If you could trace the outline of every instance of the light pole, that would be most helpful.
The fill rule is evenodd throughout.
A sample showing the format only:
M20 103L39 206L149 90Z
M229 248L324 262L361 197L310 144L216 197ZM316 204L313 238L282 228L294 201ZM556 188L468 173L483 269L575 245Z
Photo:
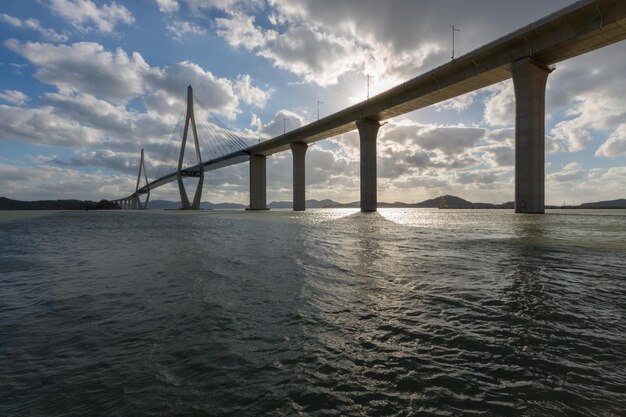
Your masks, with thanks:
M324 104L324 102L319 100L317 100L317 120L319 121L320 116L319 113L320 104Z
M366 74L367 78L367 99L369 100L370 83L370 77L374 78L373 77L375 76L368 74Z
M283 124L284 130L283 134L286 134L286 120L288 120L288 118L285 118L283 115Z
M451 59L454 60L454 48L455 36L455 32L460 32L460 29L454 27L456 26L452 25L452 55Z

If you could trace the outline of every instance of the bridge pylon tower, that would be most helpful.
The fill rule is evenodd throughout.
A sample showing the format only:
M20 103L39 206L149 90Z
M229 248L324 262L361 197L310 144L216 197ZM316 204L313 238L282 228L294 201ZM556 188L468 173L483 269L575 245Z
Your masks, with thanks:
M202 161L194 114L193 103L193 90L190 84L187 89L187 108L185 124L183 134L182 142L177 170L177 178L183 211L188 209L197 210L200 208L200 203L204 178L204 168ZM192 135L193 134L197 164L198 169L190 170L183 170L182 166L189 128L191 124ZM191 205L183 182L183 177L193 177L198 178L198 182L193 200Z
M138 209L147 209L150 197L150 184L148 180L147 174L144 157L144 149L141 149L141 156L135 194L137 198L137 203ZM142 173L144 178L146 186L144 187L146 190L140 193L140 184ZM146 194L146 198L144 203L142 204L139 198L139 194Z

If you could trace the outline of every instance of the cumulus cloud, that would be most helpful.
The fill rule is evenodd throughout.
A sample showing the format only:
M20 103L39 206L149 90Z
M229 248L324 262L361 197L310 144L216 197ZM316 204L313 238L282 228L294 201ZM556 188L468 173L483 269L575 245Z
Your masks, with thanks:
M620 125L610 137L599 147L595 153L595 156L608 157L626 156L626 125Z
M134 179L128 175L119 176L115 175L105 176L98 172L92 173L72 168L48 165L41 165L29 167L17 167L0 163L0 187L3 191L4 196L15 199L26 200L32 200L35 195L37 199L89 199L98 201L104 198L111 199L128 194L128 189L134 189ZM55 181L50 181L51 177Z
M44 39L54 42L64 42L68 40L67 35L59 33L52 29L48 28L42 27L39 21L36 19L31 18L23 20L6 14L0 14L0 21L11 25L18 28L24 28L33 30L40 34Z
M160 11L164 13L171 13L175 12L179 10L179 5L177 1L178 0L156 0L157 5Z
M337 84L339 77L350 72L369 73L381 79L386 78L395 80L406 79L408 73L421 66L432 55L441 49L435 44L423 44L410 50L396 51L390 50L389 45L377 41L376 36L367 36L360 38L350 31L342 31L340 27L327 25L323 22L307 23L308 14L299 13L303 10L280 3L271 3L270 22L273 26L265 28L258 24L254 16L244 13L241 8L225 7L226 16L215 19L217 33L228 41L230 45L236 48L242 47L267 59L276 67L292 72L300 77L306 82L325 86Z
M484 119L487 124L494 126L514 126L515 122L515 96L512 80L507 80L485 89L490 95L487 99L485 104Z
M5 90L2 92L0 92L0 100L3 100L12 104L20 106L25 104L29 97L20 91L14 90Z
M15 107L0 105L0 129L3 133L2 139L18 139L33 143L61 146L77 147L98 144L99 132L95 129L84 126L69 118L58 118L55 114L53 108L48 106L34 109Z
M474 147L485 135L487 131L483 128L468 127L461 125L456 125L444 126L432 124L428 125L409 121L410 120L402 120L398 122L393 122L385 125L380 134L381 141L386 141L398 143L406 145L411 144L418 145L421 149L429 151L438 150L444 154L449 156L462 154L465 151Z
M481 148L485 153L487 159L491 161L491 165L499 167L513 166L515 162L515 158L514 149L512 146L488 146Z
M0 93L0 98L14 105L0 105L0 129L3 140L21 140L40 145L88 149L68 161L56 158L47 162L60 166L100 167L127 172L141 147L150 153L152 172L162 171L173 164L166 152L171 139L178 144L179 137L171 138L172 131L181 112L185 108L187 84L193 84L196 101L196 120L200 125L213 112L232 118L239 114L241 103L263 106L272 93L256 86L249 75L244 74L233 80L217 77L196 64L184 61L164 67L150 66L139 53L128 54L122 50L110 51L96 43L85 42L68 45L58 45L8 40L4 44L36 66L35 74L38 79L56 87L58 91L45 93L40 98L41 107L35 108L20 108L28 98L21 92L9 90ZM292 112L283 112L291 128L304 124L304 119ZM279 121L275 120L264 127L269 134L277 129ZM137 98L143 103L143 108L136 108Z
M269 139L281 135L285 132L293 130L307 123L306 122L305 118L299 114L284 109L277 111L270 121L264 124L260 123L260 134L262 139ZM255 123L259 126L258 121Z
M234 118L239 111L240 94L243 101L252 105L262 106L271 94L271 90L265 91L253 85L250 75L240 75L237 80L219 78L195 64L185 61L166 67L158 67L150 66L139 53L135 52L130 55L120 48L114 51L107 50L103 45L91 42L81 42L68 45L56 45L32 42L22 43L13 39L5 40L5 46L28 60L37 67L35 75L42 82L56 86L62 94L78 96L82 93L98 97L116 104L125 104L136 97L142 97L149 112L158 113L162 116L177 115L184 104L187 84L193 85L196 98L201 99L208 110L221 113L230 118Z
M49 0L48 5L53 12L59 16L65 19L77 29L84 32L88 32L94 29L102 33L110 33L114 31L116 25L120 23L125 24L132 24L134 21L134 17L130 11L125 7L113 2L104 4L100 7L91 0Z
M179 41L183 41L188 38L194 36L202 36L207 34L207 29L192 22L179 20L175 20L166 25L166 29L174 39Z
M257 107L263 107L273 92L273 89L263 90L252 85L252 76L245 74L247 75L239 75L235 83L235 92L245 103L253 105Z
M473 104L478 93L478 91L474 91L445 101L437 104L433 107L438 111L449 110L460 112L466 110Z
M59 119L65 118L78 123L82 126L113 132L123 135L128 132L130 119L133 115L127 112L124 106L117 106L88 94L70 94L46 93L41 101L52 109L52 114L56 115Z
M100 96L109 100L123 102L137 96L143 92L142 78L145 73L149 72L150 68L139 53L128 54L119 48L115 51L110 51L100 44L92 42L80 42L69 45L54 45L45 43L31 42L22 43L14 39L9 39L3 44L17 54L22 56L37 67L35 75L40 81L49 84L55 85L62 90L87 93Z

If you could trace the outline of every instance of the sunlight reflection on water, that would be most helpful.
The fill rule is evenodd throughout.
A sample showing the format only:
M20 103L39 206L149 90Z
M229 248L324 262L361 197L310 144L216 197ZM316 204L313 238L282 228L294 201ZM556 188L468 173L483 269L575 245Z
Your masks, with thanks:
M620 415L626 403L625 330L626 215L619 213L554 212L544 216L516 215L511 210L442 210L382 209L377 213L362 213L354 209L325 209L296 213L285 210L257 213L232 211L58 212L39 217L17 216L0 223L0 393L0 415L152 415L468 415Z

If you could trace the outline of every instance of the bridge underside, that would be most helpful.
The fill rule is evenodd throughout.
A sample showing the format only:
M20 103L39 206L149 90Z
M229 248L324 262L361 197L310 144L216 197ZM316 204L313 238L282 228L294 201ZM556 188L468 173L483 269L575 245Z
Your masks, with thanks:
M322 119L236 153L187 170L207 171L253 159L259 161L275 153L293 149L294 144L306 145L354 130L359 125L381 121L419 109L513 78L516 92L516 212L543 212L544 166L544 121L545 81L552 65L565 60L626 39L626 0L583 0L576 3L469 53L367 100ZM375 136L359 127L361 142L361 190L363 211L375 210L375 167ZM265 164L260 168L260 162L251 163L250 191L252 207L265 208ZM175 173L156 180L148 187L152 189L175 180ZM303 155L302 162L298 162L297 170L304 170ZM298 174L298 185L304 182L303 175ZM294 164L294 188L297 168ZM373 190L374 199L370 198Z

